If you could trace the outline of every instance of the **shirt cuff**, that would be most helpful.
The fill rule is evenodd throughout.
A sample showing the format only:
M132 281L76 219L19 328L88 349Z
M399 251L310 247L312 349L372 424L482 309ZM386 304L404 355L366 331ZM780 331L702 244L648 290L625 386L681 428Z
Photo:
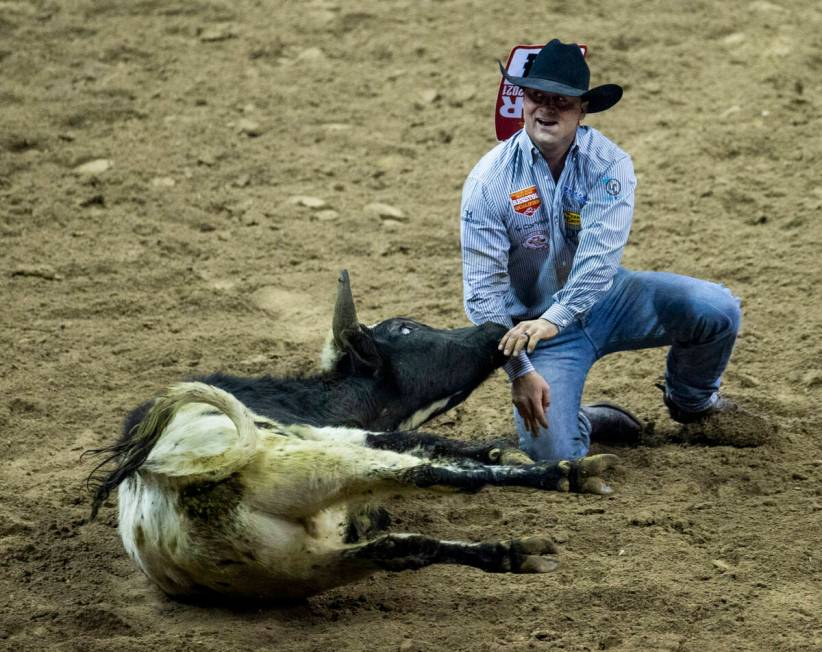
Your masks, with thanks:
M511 381L535 370L533 365L524 350L516 357L511 357L503 366Z
M554 303L542 314L540 318L544 319L554 324L560 331L572 324L576 317L576 315L568 308L558 303Z

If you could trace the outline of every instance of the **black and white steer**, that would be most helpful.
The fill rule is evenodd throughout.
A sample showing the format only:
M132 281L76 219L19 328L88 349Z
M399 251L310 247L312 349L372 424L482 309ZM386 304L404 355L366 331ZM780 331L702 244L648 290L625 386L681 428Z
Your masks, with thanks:
M327 359L333 367L319 375L300 379L242 378L219 374L172 386L164 395L138 408L127 420L119 443L96 452L108 454L93 501L92 517L113 489L119 488L119 531L127 552L150 579L171 596L192 597L219 594L252 598L302 598L378 571L413 569L436 563L464 564L492 572L536 573L555 568L551 539L539 537L480 543L439 540L419 534L379 533L369 519L382 495L423 490L477 490L486 485L511 485L558 491L611 492L600 476L617 458L607 454L576 461L534 464L522 452L501 445L461 442L430 434L406 431L464 400L503 360L496 346L506 329L496 324L440 331L407 319L388 319L368 329L358 323L346 272L342 272Z

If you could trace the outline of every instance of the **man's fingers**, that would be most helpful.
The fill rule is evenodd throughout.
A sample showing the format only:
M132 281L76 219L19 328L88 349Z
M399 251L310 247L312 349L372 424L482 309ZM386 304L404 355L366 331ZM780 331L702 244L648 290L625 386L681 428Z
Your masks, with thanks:
M548 424L545 413L544 411L539 411L537 415L538 420L540 425L545 428L547 429L548 428Z
M521 351L529 344L529 336L525 335L524 327L518 326L508 331L501 339L497 350L502 350L505 356L518 356Z
M511 356L514 350L518 335L518 333L513 330L504 335L500 342L499 348L503 351L506 356Z
M530 432L535 438L539 436L539 424L529 401L514 404L521 417L524 423L526 430Z
M542 398L542 406L535 406L534 413L539 424L543 427L547 429L548 428L548 424L546 416L546 411L549 405L547 398L547 394L543 393Z
M535 437L539 437L540 433L540 427L547 429L548 425L544 409L535 404L528 406L528 416L524 418L527 428Z
M519 354L518 347L518 339L514 337L508 339L509 340L505 348L505 354L508 356L515 356Z
M545 410L538 407L534 406L533 417L534 427L538 428L541 426L544 428L548 429L548 419L545 418Z
M549 429L546 413L550 403L550 387L540 375L534 371L526 374L514 380L512 386L512 400L521 419L522 427L535 437L540 436L540 431Z

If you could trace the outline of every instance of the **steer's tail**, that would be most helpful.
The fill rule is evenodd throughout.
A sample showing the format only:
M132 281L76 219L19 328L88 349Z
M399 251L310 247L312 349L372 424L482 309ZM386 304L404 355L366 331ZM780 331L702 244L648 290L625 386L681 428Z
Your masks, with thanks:
M171 386L165 394L156 400L140 423L116 445L87 452L108 455L90 474L89 483L96 483L91 513L92 520L102 504L119 485L140 468L170 477L201 476L215 481L226 477L247 463L256 449L257 431L253 416L245 406L231 394L217 387L199 382L186 382ZM186 454L185 447L177 454L150 455L169 425L181 409L189 403L202 403L212 406L228 417L236 428L236 439L223 449L210 451L210 454ZM112 461L116 467L107 472L100 470ZM194 415L205 419L210 415Z

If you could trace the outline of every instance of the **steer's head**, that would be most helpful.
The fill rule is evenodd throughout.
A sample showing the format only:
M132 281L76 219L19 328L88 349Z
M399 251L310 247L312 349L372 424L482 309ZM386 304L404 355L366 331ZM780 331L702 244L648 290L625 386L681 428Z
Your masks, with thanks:
M479 326L449 330L436 329L408 318L391 318L368 328L358 322L347 271L342 271L339 280L331 340L331 356L327 348L325 364L341 375L377 380L377 401L380 412L377 422L369 426L385 430L413 428L461 402L506 359L497 349L498 342L507 329L503 326L490 323Z

